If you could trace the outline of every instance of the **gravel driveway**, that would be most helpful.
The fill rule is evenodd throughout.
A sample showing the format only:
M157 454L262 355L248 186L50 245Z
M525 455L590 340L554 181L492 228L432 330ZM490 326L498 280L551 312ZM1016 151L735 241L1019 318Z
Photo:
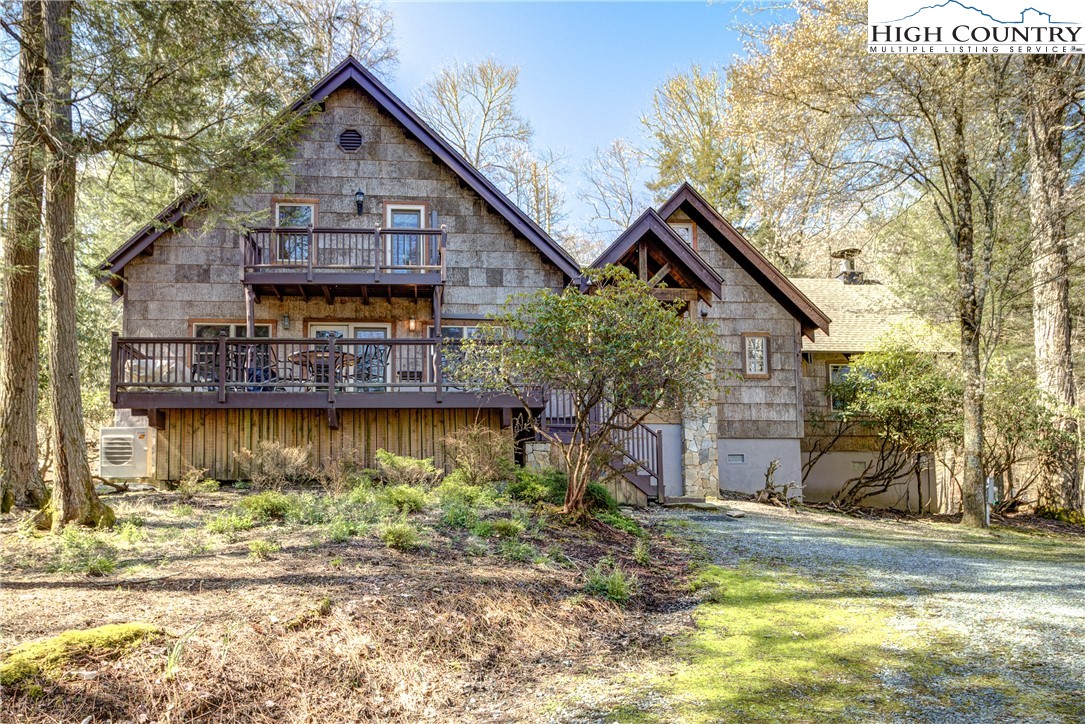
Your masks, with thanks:
M866 521L808 512L798 514L749 503L736 504L747 516L737 519L692 511L668 511L664 514L686 518L706 528L701 538L716 562L727 565L752 560L765 565L783 564L810 578L845 585L862 597L880 597L895 604L899 612L893 623L930 637L948 629L956 646L953 675L978 682L1004 681L1040 704L1031 721L1069 721L1041 704L1052 697L1066 700L1085 696L1085 548L1017 534L971 534L955 526L909 522ZM993 721L1003 719L1005 688L979 683L951 701L915 695L905 682L887 673L883 684L899 689L901 696L909 699L909 720L942 722L957 721Z

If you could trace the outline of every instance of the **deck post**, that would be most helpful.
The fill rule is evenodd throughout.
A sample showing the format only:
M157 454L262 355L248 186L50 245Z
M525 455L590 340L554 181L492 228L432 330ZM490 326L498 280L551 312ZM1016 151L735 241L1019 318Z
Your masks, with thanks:
M246 336L250 338L255 337L255 294L252 285L245 284L244 287L246 310Z
M314 253L314 237L312 224L307 227L307 281L311 283L313 279Z
M220 332L218 336L217 350L218 388L218 400L221 404L226 402L227 355L227 337L225 332Z
M118 368L120 362L118 352L119 347L118 342L119 334L114 330L111 335L110 374L110 386L109 388L110 402L115 405L117 398Z
M440 276L440 280L442 283L445 281L446 265L445 259L446 255L447 229L447 225L442 224L440 228L441 230L439 253Z
M374 271L374 282L379 282L383 256L383 237L381 228L378 226L374 231L374 246L375 250Z
M327 396L328 405L331 406L335 404L335 390L338 372L338 366L336 358L336 338L332 336L328 338L328 398Z

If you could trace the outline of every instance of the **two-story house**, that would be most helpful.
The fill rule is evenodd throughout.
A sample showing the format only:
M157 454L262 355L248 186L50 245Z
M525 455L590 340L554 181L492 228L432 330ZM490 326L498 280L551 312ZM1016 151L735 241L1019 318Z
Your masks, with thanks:
M446 378L441 340L466 338L516 293L560 289L579 280L579 267L565 251L362 66L349 57L290 109L306 116L284 178L233 200L236 211L263 211L268 221L261 228L229 229L193 194L179 199L111 255L100 267L123 305L123 330L112 342L111 395L120 423L157 439L148 478L175 481L192 467L224 481L240 477L235 452L266 440L310 448L314 464L348 452L371 464L377 448L444 462L443 439L466 425L510 426L523 411L517 399L478 394ZM643 502L649 498L714 496L718 488L756 490L771 459L781 460L778 481L800 478L803 428L802 338L828 331L829 318L687 184L657 209L649 209L594 262L623 264L656 286L659 297L685 301L685 314L716 329L726 354L718 363L718 398L682 416L662 416L634 433L625 454L639 466L622 498ZM103 444L103 461L124 461L113 430ZM547 400L538 399L538 412L546 415Z

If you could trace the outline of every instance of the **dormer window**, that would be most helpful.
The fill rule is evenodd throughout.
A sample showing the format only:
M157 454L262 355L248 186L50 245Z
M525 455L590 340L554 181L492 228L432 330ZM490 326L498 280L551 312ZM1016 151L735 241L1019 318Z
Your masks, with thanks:
M695 248L695 239L694 224L690 222L673 222L668 224L676 233L681 238L690 246Z

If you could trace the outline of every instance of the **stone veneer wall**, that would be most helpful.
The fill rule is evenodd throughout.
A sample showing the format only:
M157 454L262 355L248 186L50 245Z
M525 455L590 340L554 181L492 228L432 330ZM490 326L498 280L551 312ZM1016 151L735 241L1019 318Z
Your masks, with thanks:
M684 482L684 497L702 498L708 496L716 497L719 493L718 432L718 406L712 400L707 403L689 407L682 416L682 466Z

